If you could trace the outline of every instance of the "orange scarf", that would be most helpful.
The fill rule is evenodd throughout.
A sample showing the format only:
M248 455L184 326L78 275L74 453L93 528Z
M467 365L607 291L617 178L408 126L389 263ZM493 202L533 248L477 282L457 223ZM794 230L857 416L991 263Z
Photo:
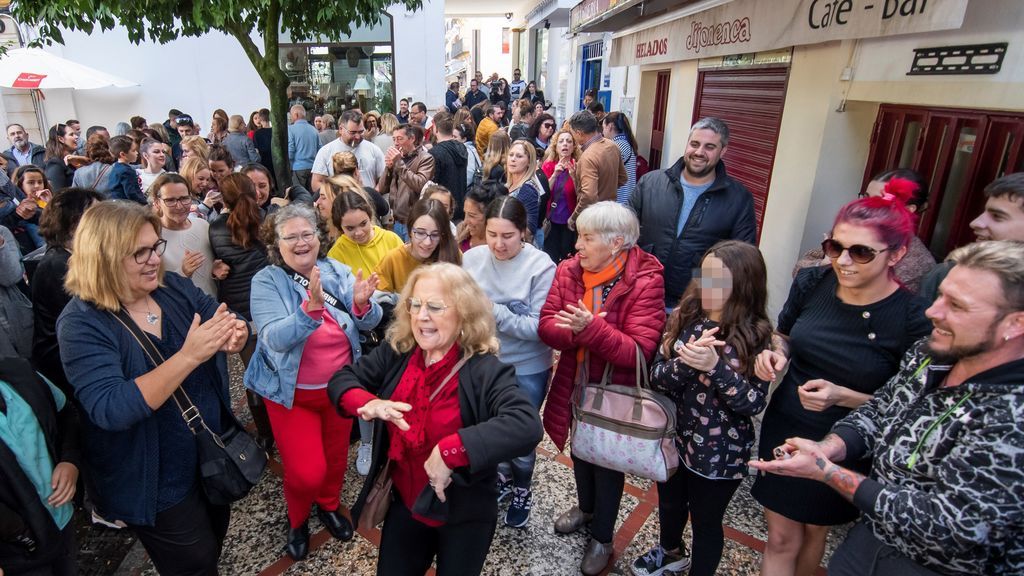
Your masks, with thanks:
M628 252L623 252L613 258L612 262L602 270L595 272L583 271L582 277L584 285L584 293L582 299L584 306L595 316L603 310L603 292L604 286L613 281L623 273L628 257ZM577 366L581 367L584 360L585 349L581 346L577 351Z

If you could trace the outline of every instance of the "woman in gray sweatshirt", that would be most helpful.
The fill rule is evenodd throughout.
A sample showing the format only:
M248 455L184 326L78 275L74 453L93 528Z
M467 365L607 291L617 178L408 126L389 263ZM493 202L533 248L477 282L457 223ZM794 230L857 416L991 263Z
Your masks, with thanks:
M548 255L528 242L528 219L526 210L519 200L510 196L502 196L490 203L485 212L485 232L487 245L473 248L463 254L463 266L478 283L492 302L500 346L499 359L515 367L519 386L539 412L546 394L552 365L552 350L538 338L539 314L554 280L556 266ZM499 501L512 497L504 522L511 527L524 527L529 519L532 497L530 488L536 455L532 454L499 465L498 476Z

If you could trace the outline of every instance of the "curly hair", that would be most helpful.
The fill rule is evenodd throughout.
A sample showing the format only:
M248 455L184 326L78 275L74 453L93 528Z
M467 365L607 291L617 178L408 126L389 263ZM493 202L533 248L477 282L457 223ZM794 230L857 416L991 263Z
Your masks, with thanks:
M109 141L107 137L100 133L96 133L88 138L85 150L87 156L94 162L99 162L105 164L112 164L117 161L112 155L109 148Z
M267 249L267 259L270 264L278 266L285 265L278 245L280 228L287 222L293 219L304 219L312 226L318 241L318 259L326 258L330 243L325 238L321 229L318 225L316 210L309 205L301 203L293 203L285 206L266 218L260 229L260 238Z
M489 299L469 273L456 264L441 262L429 265L421 266L413 271L400 294L395 311L395 319L386 331L388 344L398 353L411 352L417 345L412 329L408 301L418 281L425 278L434 278L441 283L446 294L445 302L448 307L447 313L458 314L459 326L458 344L465 355L482 354L497 354L499 347L492 307Z

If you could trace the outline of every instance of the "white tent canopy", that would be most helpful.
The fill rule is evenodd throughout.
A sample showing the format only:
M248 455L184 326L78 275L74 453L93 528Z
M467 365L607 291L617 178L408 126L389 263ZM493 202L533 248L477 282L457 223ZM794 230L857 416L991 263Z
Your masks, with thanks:
M125 88L140 85L136 82L118 77L60 57L38 48L10 49L7 54L0 58L0 87L44 90L66 88L80 90L113 87Z

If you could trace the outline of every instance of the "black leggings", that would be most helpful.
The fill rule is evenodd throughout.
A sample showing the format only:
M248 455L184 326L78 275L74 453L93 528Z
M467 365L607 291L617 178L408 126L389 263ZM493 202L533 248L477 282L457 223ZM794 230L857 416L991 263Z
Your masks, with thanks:
M659 500L660 544L666 550L672 550L680 547L688 516L692 517L693 527L693 538L689 576L714 575L721 558L724 543L723 520L726 509L735 492L741 484L741 480L718 479L714 480L699 476L681 464L675 474L664 483L657 483Z
M389 508L382 528L377 569L377 576L421 576L427 572L436 556L438 576L478 576L481 572L489 550L496 526L496 520L450 524L434 527L428 526L413 518L410 511L396 494Z
M157 514L154 526L131 526L161 576L214 576L218 575L217 566L230 518L230 507L210 504L201 492L201 488L197 486L181 502Z
M617 518L624 487L625 474L589 463L572 456L574 474L580 510L584 512L593 514L590 530L592 537L600 543L606 544L612 542L615 522Z

